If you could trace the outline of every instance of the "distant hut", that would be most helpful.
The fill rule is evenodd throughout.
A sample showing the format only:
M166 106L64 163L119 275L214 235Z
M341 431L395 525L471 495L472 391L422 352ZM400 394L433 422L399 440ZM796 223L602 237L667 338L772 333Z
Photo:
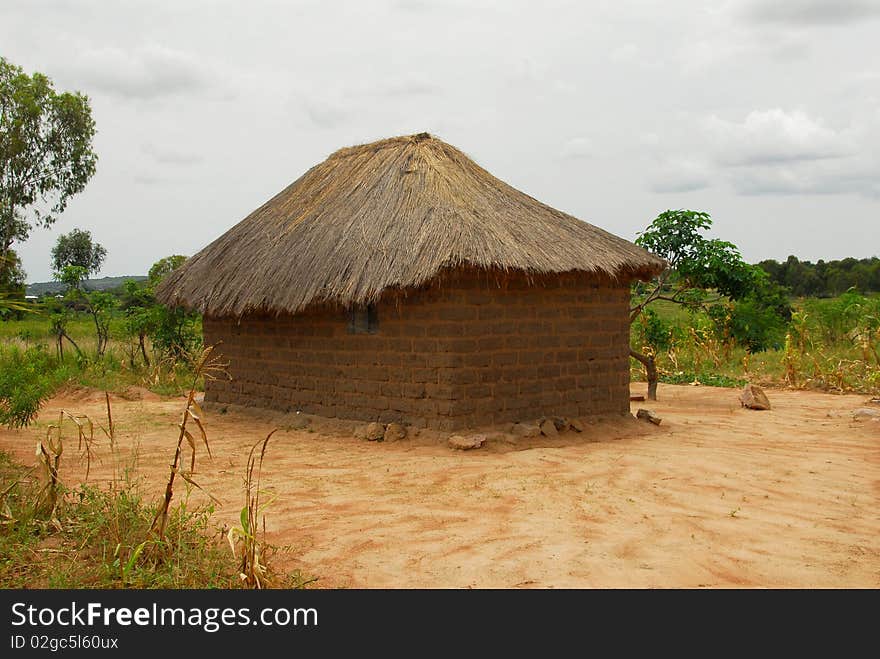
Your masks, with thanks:
M620 414L629 411L629 282L662 271L664 262L631 243L541 203L496 178L451 145L424 133L338 150L186 262L163 282L158 295L163 302L203 312L205 344L219 344L233 380L206 383L206 400L352 419L392 421L441 429L455 429L550 416L590 416Z

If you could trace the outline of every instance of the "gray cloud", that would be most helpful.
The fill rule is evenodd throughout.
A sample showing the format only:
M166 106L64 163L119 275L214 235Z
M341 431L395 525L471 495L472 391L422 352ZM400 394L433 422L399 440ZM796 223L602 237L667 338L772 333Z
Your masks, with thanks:
M713 173L711 165L701 159L683 157L667 158L660 162L653 173L653 180L651 188L656 193L677 193L690 192L707 188L711 186Z
M776 195L830 195L853 194L875 199L880 198L880 180L871 172L844 169L839 171L819 171L794 167L780 167L768 170L747 170L735 173L731 178L731 184L739 194L753 196Z
M303 85L293 96L295 105L301 106L311 123L320 128L327 129L336 128L351 120L355 114L369 111L386 103L418 102L421 98L438 94L441 88L422 73L421 74L395 75L377 79L362 79L346 86L329 87L317 84Z
M807 25L824 26L822 25L852 23L880 16L880 3L875 0L750 0L741 9L741 15L748 21L756 23L785 24L800 26Z
M140 185L152 186L169 183L170 179L166 177L148 173L139 173L132 176L132 181Z
M161 147L151 143L146 143L142 145L141 150L159 164L184 165L194 164L204 160L203 154L167 147Z
M595 151L595 147L589 139L582 137L575 137L566 141L561 150L560 155L562 158L573 159L592 158Z
M90 48L82 51L65 64L64 69L84 87L120 97L136 100L143 100L173 95L198 93L210 88L215 84L214 77L198 58L191 54L155 44L130 49L111 47Z
M394 98L434 94L439 91L439 87L422 76L409 76L403 78L384 80L357 90L350 90L350 95L364 95Z
M346 122L350 117L351 113L346 104L341 101L337 101L328 99L310 98L303 98L302 104L307 116L313 124L321 128L328 129L340 126Z

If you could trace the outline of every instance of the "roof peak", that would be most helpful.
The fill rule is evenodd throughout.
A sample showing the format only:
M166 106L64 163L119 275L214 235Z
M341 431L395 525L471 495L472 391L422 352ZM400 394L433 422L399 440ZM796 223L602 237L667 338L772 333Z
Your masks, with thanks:
M375 152L386 148L403 147L430 141L449 146L446 142L427 132L422 132L413 134L397 136L373 141L365 143L341 148L332 153L330 158L346 157L366 152Z

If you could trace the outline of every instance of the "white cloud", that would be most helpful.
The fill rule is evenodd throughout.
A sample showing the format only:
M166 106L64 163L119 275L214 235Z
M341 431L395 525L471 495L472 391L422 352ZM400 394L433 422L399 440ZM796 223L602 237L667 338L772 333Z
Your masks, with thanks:
M852 152L853 146L846 135L824 126L820 120L814 119L800 109L789 112L779 108L765 110L757 110L750 113L740 122L725 120L713 115L704 122L703 133L718 164L736 166L823 159L840 157Z
M880 197L880 112L860 117L859 121L842 130L835 130L802 110L774 109L752 111L740 121L725 120L713 115L698 122L697 140L684 147L684 139L680 134L675 145L670 137L644 145L655 153L656 168L651 187L654 192L683 192L705 188L716 182L727 183L737 194L746 196L807 194L814 195L851 194L869 198Z

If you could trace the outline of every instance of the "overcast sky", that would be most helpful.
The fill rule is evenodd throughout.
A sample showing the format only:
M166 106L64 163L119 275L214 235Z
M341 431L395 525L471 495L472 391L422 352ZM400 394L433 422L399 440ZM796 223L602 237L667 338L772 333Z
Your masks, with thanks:
M53 230L37 230L19 250L30 282L50 279L50 250L58 234L76 227L88 229L110 252L101 275L143 274L155 260L172 253L193 254L339 147L425 130L457 146L498 177L546 203L630 239L666 208L704 209L715 218L715 235L737 243L748 261L796 255L809 260L880 255L880 0L795 0L540 2L529 0L240 1L176 0L2 0L0 7L0 54L29 71L46 72L60 89L77 89L91 96L97 127L98 171L83 194L75 197Z

